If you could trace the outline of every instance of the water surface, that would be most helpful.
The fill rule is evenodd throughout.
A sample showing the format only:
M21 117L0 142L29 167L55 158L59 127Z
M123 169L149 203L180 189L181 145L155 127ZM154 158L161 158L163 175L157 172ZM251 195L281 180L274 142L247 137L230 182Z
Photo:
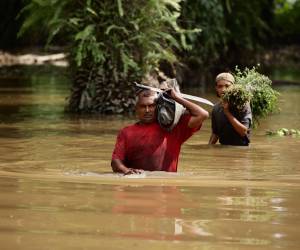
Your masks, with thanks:
M134 117L111 116L107 117L87 117L69 116L63 113L69 89L69 82L63 74L53 73L33 73L23 78L0 78L0 235L1 249L162 249L299 249L300 209L300 170L300 137L266 137L266 130L276 130L283 127L300 129L300 86L278 86L281 112L262 120L258 128L253 130L251 147L207 146L210 133L210 121L205 122L200 132L190 139L182 148L178 170L178 173L150 172L140 175L125 176L111 173L110 158L118 130L128 124L134 122ZM217 101L213 93L202 94L199 90L194 89L187 92Z

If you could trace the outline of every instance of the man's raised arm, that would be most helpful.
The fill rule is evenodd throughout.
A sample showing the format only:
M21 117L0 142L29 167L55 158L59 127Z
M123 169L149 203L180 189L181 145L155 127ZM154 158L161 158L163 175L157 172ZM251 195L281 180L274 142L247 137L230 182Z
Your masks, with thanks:
M189 112L191 116L191 118L188 124L189 127L191 128L195 128L200 126L204 120L208 118L209 117L209 113L204 109L198 105L183 98L180 93L176 92L174 89L170 89L169 92L171 97L177 102L185 107Z

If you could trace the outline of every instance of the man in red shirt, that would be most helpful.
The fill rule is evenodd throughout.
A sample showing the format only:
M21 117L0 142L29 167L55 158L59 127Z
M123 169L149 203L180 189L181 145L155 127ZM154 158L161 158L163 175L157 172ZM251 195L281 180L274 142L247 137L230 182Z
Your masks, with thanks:
M149 90L144 90L138 95L138 99L136 105L136 111L138 122L132 125L126 127L121 130L118 135L117 140L112 156L111 166L114 172L120 172L125 174L140 173L144 170L151 171L161 171L176 172L181 145L201 127L203 121L209 117L208 112L199 106L181 97L181 94L172 89L168 93L172 99L185 107L188 112L182 115L178 123L170 132L160 127L156 118L156 102L157 94Z

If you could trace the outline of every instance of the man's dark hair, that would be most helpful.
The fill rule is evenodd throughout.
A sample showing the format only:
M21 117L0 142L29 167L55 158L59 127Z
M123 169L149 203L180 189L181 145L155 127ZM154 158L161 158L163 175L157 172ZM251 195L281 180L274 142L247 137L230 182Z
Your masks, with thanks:
M140 91L136 93L136 104L140 98L155 96L157 97L157 93L154 91L146 89L144 89L140 90Z

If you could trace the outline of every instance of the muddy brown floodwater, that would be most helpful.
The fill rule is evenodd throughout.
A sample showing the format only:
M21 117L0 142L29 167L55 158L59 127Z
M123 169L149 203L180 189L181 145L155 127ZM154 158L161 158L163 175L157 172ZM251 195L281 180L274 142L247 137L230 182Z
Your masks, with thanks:
M125 176L111 173L110 159L117 132L122 127L134 121L132 117L75 117L64 115L63 108L68 91L68 80L59 74L34 75L24 78L0 78L0 235L1 249L143 249L185 249L300 249L300 137L270 137L265 135L266 130L276 130L283 127L300 129L300 86L279 86L275 88L281 93L280 100L281 112L262 120L258 128L253 130L251 147L207 146L210 132L210 121L205 122L200 132L190 139L182 148L179 164L178 173L150 172L139 175ZM213 93L206 93L203 97L216 101ZM200 91L193 89L189 93L198 95Z

